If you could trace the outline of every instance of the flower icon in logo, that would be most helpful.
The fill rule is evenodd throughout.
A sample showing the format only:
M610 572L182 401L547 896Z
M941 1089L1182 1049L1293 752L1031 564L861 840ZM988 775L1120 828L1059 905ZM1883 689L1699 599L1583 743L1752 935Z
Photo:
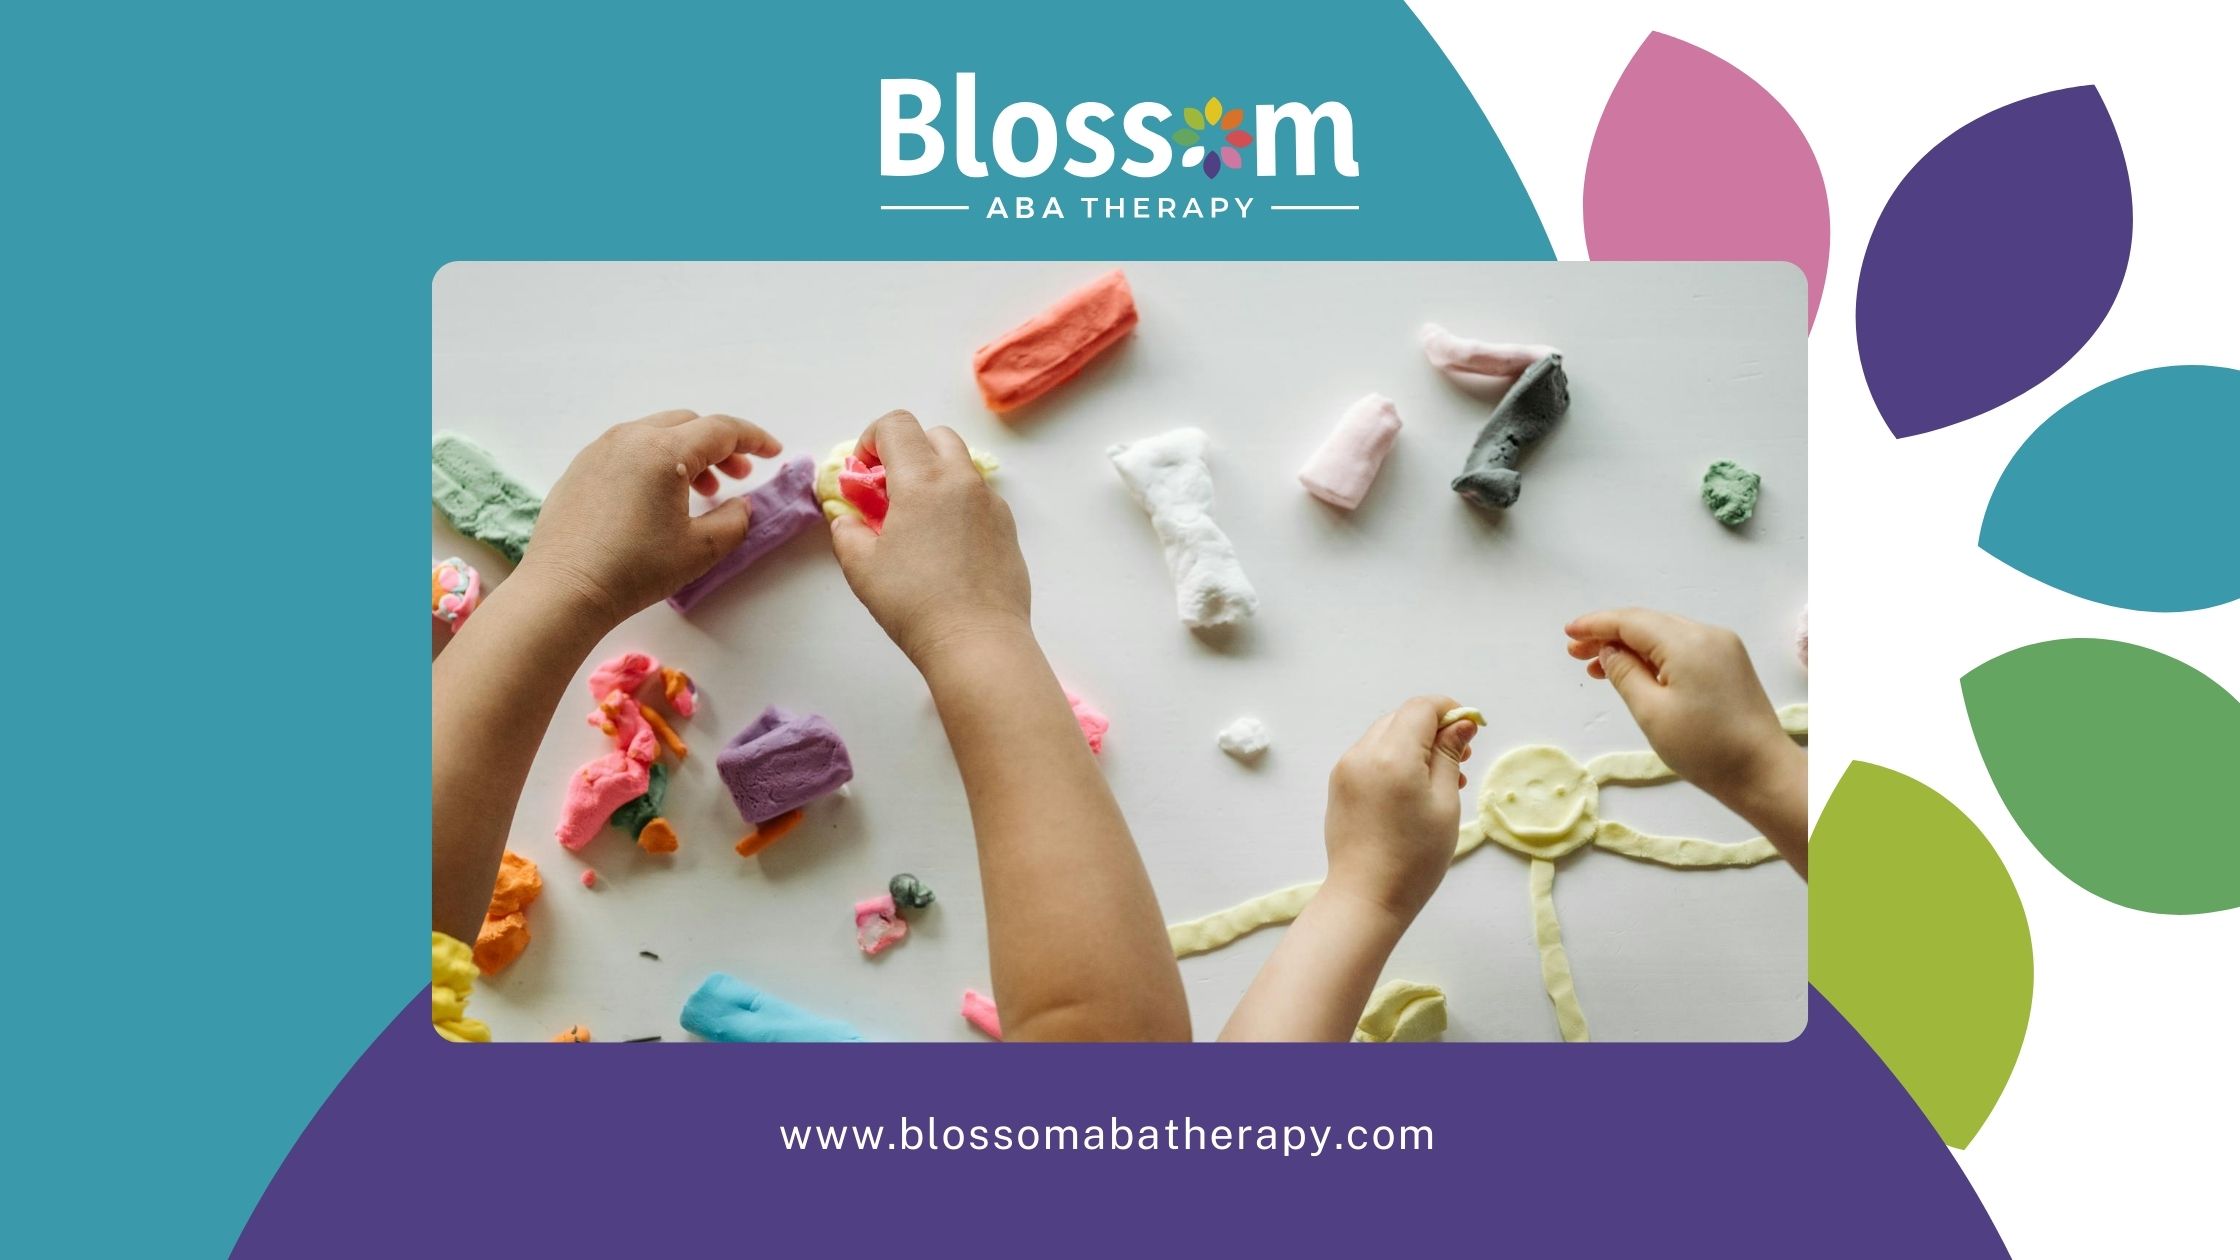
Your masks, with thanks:
M1186 147L1181 160L1184 167L1200 169L1210 180L1224 167L1234 170L1242 168L1241 149L1253 142L1253 135L1240 127L1244 117L1242 109L1232 108L1225 110L1219 97L1211 97L1201 108L1188 106L1184 111L1186 126L1171 133L1175 142ZM1201 132L1213 133L1202 138Z

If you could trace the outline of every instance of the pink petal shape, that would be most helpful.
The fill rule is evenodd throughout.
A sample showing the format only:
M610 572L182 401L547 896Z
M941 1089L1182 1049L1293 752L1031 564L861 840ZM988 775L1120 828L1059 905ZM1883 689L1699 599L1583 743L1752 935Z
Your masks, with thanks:
M1609 98L1589 153L1582 208L1590 258L1597 260L1782 260L1800 267L1808 286L1808 327L1819 305L1829 257L1830 223L1825 185L1810 145L1785 109L1755 81L1703 49L1655 32L1638 49Z
M1223 165L1230 169L1241 169L1241 155L1235 147L1224 146L1220 151L1220 155Z

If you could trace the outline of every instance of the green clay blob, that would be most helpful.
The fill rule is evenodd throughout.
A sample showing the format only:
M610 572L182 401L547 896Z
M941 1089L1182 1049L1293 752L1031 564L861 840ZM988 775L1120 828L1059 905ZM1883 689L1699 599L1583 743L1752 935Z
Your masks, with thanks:
M913 909L922 909L934 903L934 892L914 875L905 873L894 876L890 881L888 888L889 894L898 907Z
M488 452L457 434L437 434L432 447L432 501L454 528L463 534L493 546L517 565L521 560L541 510L542 498L500 469Z
M635 837L654 819L660 816L661 806L665 797L669 773L667 764L657 761L650 766L647 792L616 809L609 819L610 825L624 829Z
M1710 465L1703 477L1702 496L1704 503L1718 521L1730 527L1737 526L1749 520L1756 507L1762 482L1761 476L1729 460L1720 460Z

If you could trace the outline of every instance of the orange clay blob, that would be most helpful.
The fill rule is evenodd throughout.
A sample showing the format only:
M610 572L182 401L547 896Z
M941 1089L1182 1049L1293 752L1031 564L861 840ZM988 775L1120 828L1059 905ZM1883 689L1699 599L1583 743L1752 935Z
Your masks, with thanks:
M1061 298L1056 304L975 351L974 372L986 406L1000 414L1022 407L1077 375L1087 364L1134 329L1139 319L1125 275L1116 269Z
M552 1037L551 1041L557 1043L588 1043L593 1040L592 1033L586 1025L574 1024Z
M693 716L697 706L697 689L691 678L681 670L665 667L660 670L664 700L679 717L688 718Z
M477 935L473 950L473 959L478 969L485 975L495 974L511 964L526 950L531 938L524 913L543 891L541 874L535 862L510 850L504 853L491 901Z
M497 917L524 910L541 895L543 888L540 870L535 862L509 849L504 853L487 915Z
M650 853L674 853L679 847L679 839L673 827L664 817L654 817L639 831L638 842L642 849Z
M787 834L802 822L804 815L802 809L796 808L758 825L756 829L738 842L735 850L743 857L752 857Z
M525 950L531 940L524 913L517 911L501 916L486 918L480 927L473 951L473 959L478 969L485 975L494 975L513 963Z

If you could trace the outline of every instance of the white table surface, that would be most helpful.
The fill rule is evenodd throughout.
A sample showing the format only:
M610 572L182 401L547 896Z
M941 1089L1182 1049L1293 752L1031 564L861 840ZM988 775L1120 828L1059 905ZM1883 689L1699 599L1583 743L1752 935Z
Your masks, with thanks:
M997 454L1035 584L1035 626L1056 671L1113 718L1103 762L1171 922L1323 874L1321 818L1327 768L1372 718L1417 691L1446 691L1489 712L1473 769L1518 743L1554 742L1580 755L1646 746L1615 694L1563 655L1562 623L1595 607L1637 602L1736 627L1778 704L1806 698L1791 631L1806 597L1806 435L1802 280L1791 267L1753 264L1127 264L1142 320L1137 334L1011 427L982 409L969 368L972 350L1103 268L1086 264L452 264L434 289L433 427L468 434L531 486L548 487L576 451L610 423L677 406L758 420L799 453L817 455L888 408L904 406ZM680 730L693 748L668 797L682 851L653 858L611 829L576 858L551 837L567 774L605 749L580 672L538 753L509 842L545 872L526 956L478 988L474 1009L503 1039L538 1040L579 1021L604 1040L680 1033L679 1006L707 973L720 969L881 1039L976 1039L957 1013L963 988L988 989L983 910L964 795L923 683L849 594L820 532L810 531L683 617L661 604L619 627L594 658L641 649L694 674L706 707ZM1782 862L1733 871L1676 871L1589 848L1562 862L1555 894L1582 1004L1598 1040L1785 1040L1806 1021L1806 889ZM1446 988L1453 1040L1554 1040L1529 927L1524 860L1490 845L1457 864L1385 972ZM1211 433L1219 518L1263 598L1259 617L1232 641L1212 645L1180 625L1156 538L1106 460L1106 446L1186 424ZM1488 409L1426 366L1415 336L1426 319L1481 339L1553 343L1564 351L1574 397L1569 417L1528 459L1521 503L1501 517L1476 511L1446 489ZM850 744L857 780L758 860L734 855L742 823L715 773L713 753L769 702L827 715ZM1349 516L1307 497L1294 475L1349 402L1372 390L1393 397L1406 426L1368 501ZM1601 812L1645 829L1736 841L1749 829L1690 786L1605 790ZM1211 1039L1280 935L1276 928L1181 964L1199 1038ZM871 961L854 949L851 904L907 869L939 893L902 944ZM1724 457L1764 474L1756 519L1730 532L1699 504L1701 472ZM1215 749L1215 733L1243 713L1266 720L1275 745L1259 766L1241 766ZM431 545L502 581L505 561L437 520Z

